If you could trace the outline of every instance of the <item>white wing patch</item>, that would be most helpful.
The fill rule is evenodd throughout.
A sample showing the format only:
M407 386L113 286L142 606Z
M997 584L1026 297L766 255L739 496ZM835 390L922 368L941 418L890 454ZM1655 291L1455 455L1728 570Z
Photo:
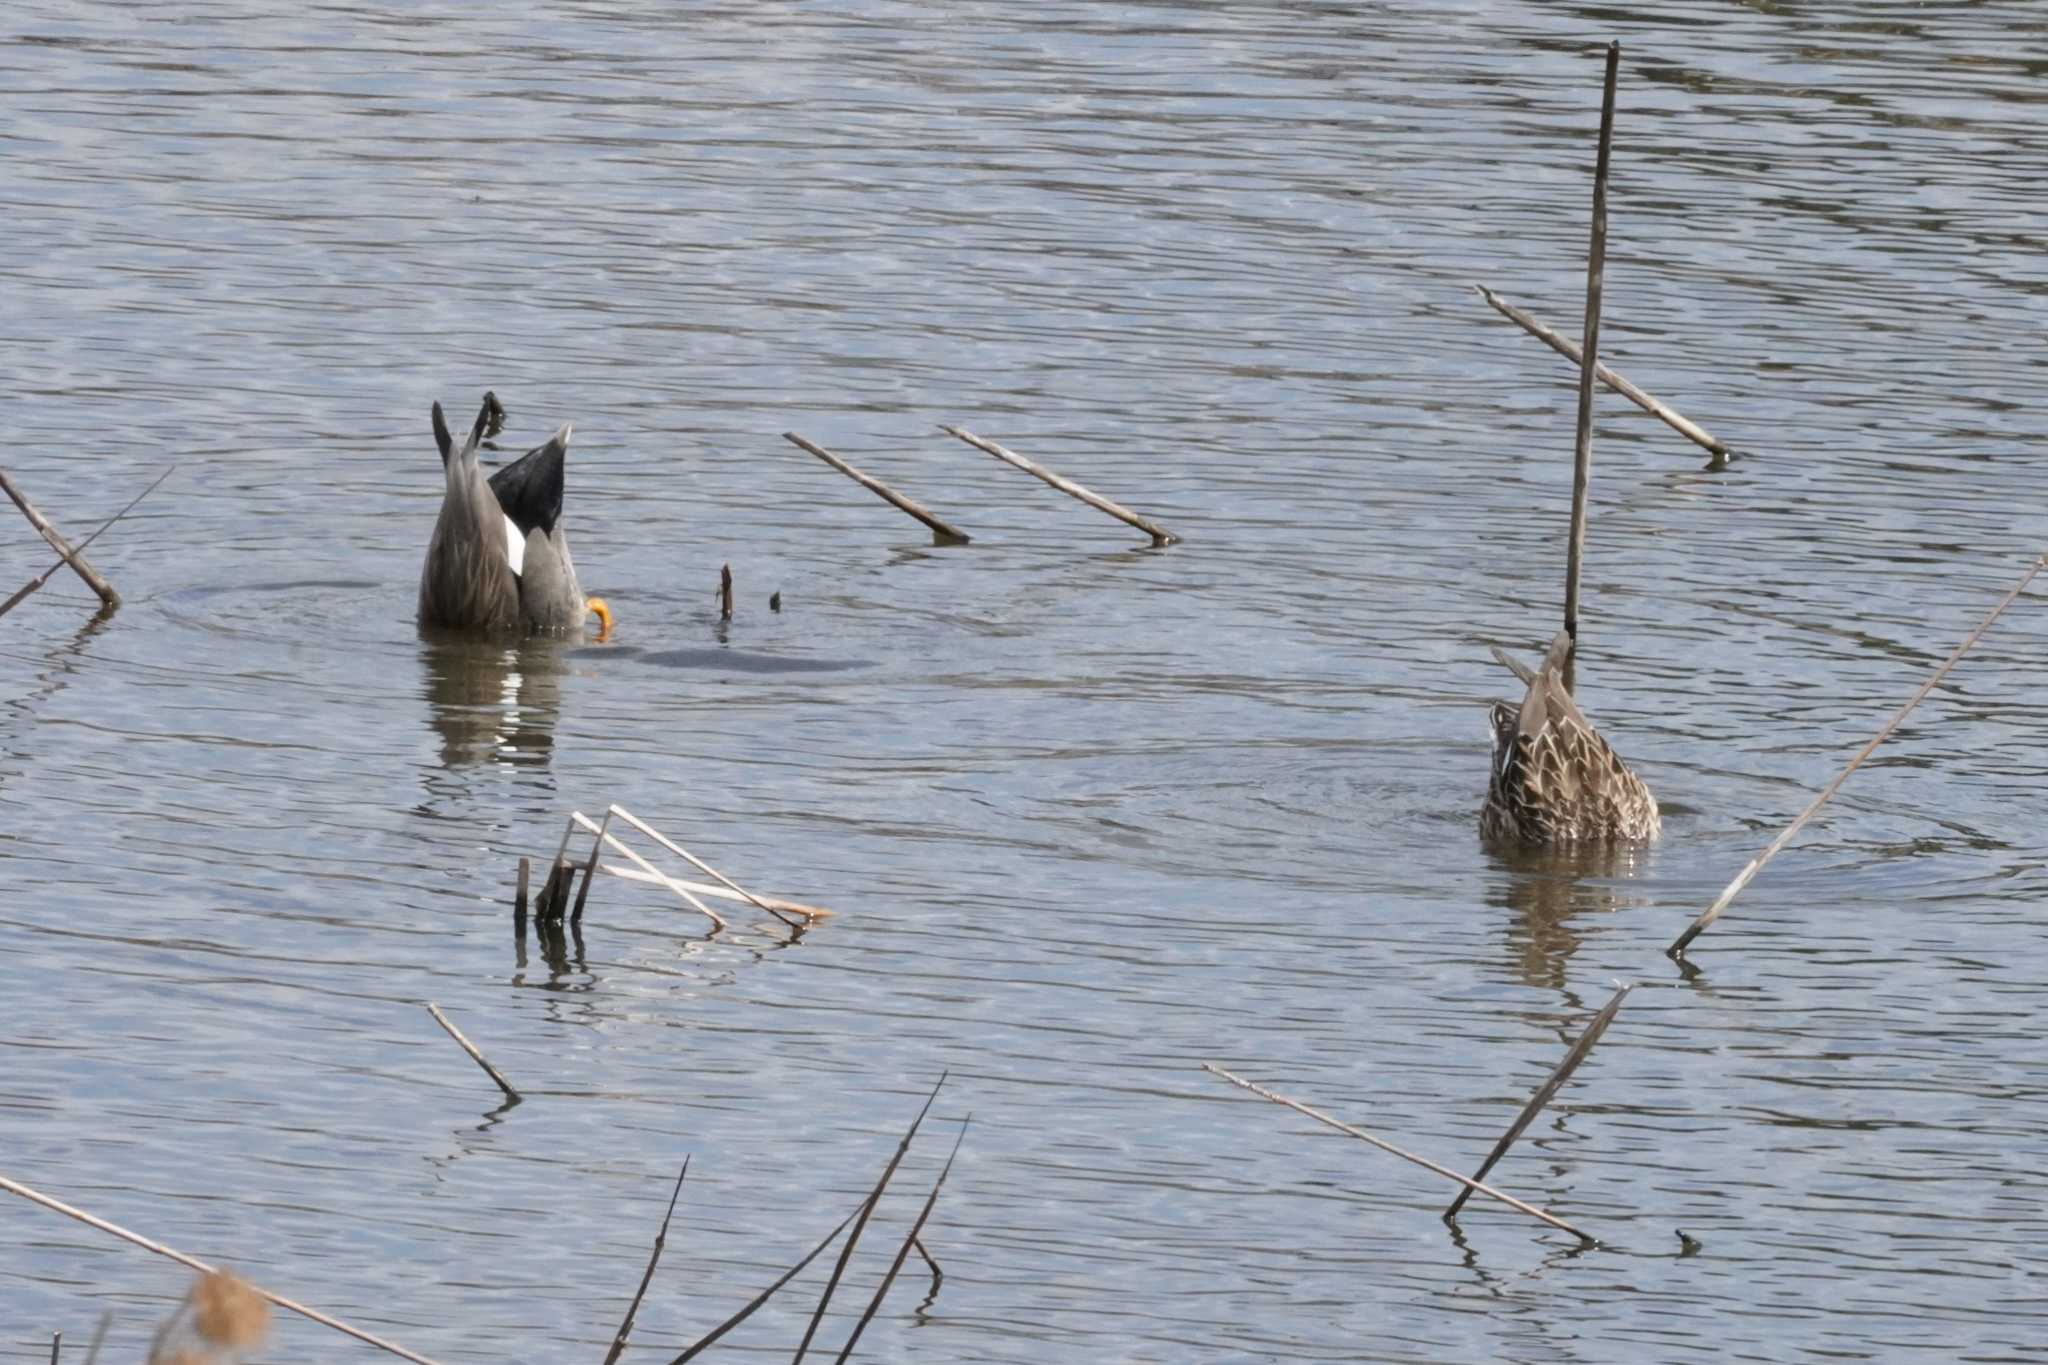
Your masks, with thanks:
M507 540L507 555L511 569L515 576L523 575L523 562L525 547L525 539L511 518L507 516L503 518Z

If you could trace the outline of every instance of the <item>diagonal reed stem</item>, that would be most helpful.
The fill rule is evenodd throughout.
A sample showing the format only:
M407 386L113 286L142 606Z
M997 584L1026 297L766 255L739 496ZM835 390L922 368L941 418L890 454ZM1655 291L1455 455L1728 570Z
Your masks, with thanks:
M774 1294L822 1254L859 1213L859 1208L850 1213L803 1258L741 1309L674 1359L669 1365L683 1365L724 1336L760 1308Z
M686 1177L690 1159L686 1156L668 1207L654 1243L642 1280L617 1333L603 1365L614 1365L624 1352L639 1309L662 1254L673 1213Z
M1574 645L1565 663L1564 682L1567 693L1573 690L1579 631L1579 607L1591 456L1594 387L1602 297L1607 220L1606 202L1620 46L1617 40L1608 46L1595 176L1587 273L1586 307L1575 441L1575 460L1563 624Z
M947 1078L949 1072L943 1072L938 1082L904 1135L873 1190L862 1205L793 1359L793 1365L800 1365L815 1335L863 1230Z
M970 544L970 536L947 523L921 504L856 468L832 452L793 432L784 432L784 439L815 456L825 463L925 525L932 533L936 545Z
M931 1214L956 1158L972 1115L962 1122L954 1147L911 1229L905 1238L890 1268L836 1359L836 1365L845 1365L863 1332L879 1310L889 1290L897 1278L914 1245L920 1248L919 1236Z
M216 1267L108 1221L92 1215L4 1176L0 1176L0 1190L18 1195L42 1206L181 1264L202 1274L214 1274ZM243 1281L253 1293L275 1305L418 1365L438 1365L438 1362L256 1285Z
M2036 559L2023 576L1916 691L1847 764L1832 782L1755 858L1743 868L1717 898L1667 950L1667 956L1682 960L1688 946L1713 923L1770 858L1776 855L1805 824L1838 791L1848 777L1887 739L1985 632L2007 610L2044 566L2048 566L2048 553Z
M1591 1244L1596 1240L1563 1220L1505 1193L1406 1150L1292 1099L1273 1092L1212 1063L1203 1063L1203 1069L1268 1100L1294 1110L1348 1135L1477 1191Z
M1534 1094L1473 1175L1473 1181L1483 1181L1489 1172L1555 1095L1588 1054L1615 1015L1627 994L1633 989L1633 983L1624 983L1591 1022L1544 1084ZM1453 1218L1470 1197L1473 1188L1469 1186L1461 1190L1444 1215L1447 1220Z
M485 1072L498 1086L511 1101L518 1102L523 1097L508 1081L439 1009L437 1004L429 1002L427 1008L434 1019Z

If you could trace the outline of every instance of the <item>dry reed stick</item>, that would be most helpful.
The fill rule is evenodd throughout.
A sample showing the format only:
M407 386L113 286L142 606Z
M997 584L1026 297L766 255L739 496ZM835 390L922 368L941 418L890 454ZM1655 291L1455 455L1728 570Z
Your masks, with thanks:
M952 1169L972 1115L962 1123L953 1149L902 1245L865 1311L851 1332L836 1360L836 1365L845 1365L865 1329L878 1312L889 1290L896 1280L913 1246L921 1246L918 1239L935 1206L938 1197Z
M1720 465L1733 457L1735 451L1702 428L1603 363L1596 362L1595 374L1600 381L1711 453ZM1529 313L1507 301L1484 285L1473 286L1493 308L1566 357L1576 365L1583 365L1581 350L1577 344L1560 335Z
M1604 1031L1633 987L1633 982L1619 985L1615 994L1574 1043L1563 1060L1533 1095L1473 1175L1473 1181L1482 1181L1581 1063ZM1471 1195L1472 1187L1465 1187L1443 1214L1447 1220L1455 1216Z
M751 904L747 897L721 887L608 863L601 863L598 870L621 879L673 889L681 887L699 896ZM782 898L762 895L755 898L772 912L779 911L812 919L829 917L837 913L831 910Z
M1595 1239L1561 1219L1505 1193L1406 1150L1299 1102L1273 1092L1212 1063L1204 1062L1202 1068L1270 1101L1287 1107L1398 1157L1423 1167L1573 1235L1588 1243L1594 1243Z
M608 814L616 814L634 827L753 905L787 924L788 920L765 900L749 892L727 877L615 803L608 809Z
M30 523L100 598L105 607L114 608L120 606L121 598L111 584L92 567L74 547L70 545L25 497L4 470L0 468L0 487L22 512Z
M1770 858L1777 854L1802 827L1836 793L1850 774L1892 733L2015 600L2044 566L2048 566L2048 553L2036 559L2019 581L1827 786L1757 857L1751 860L1714 901L1667 950L1667 955L1681 961L1688 946L1725 911L1728 905Z
M717 930L728 928L727 922L708 907L682 883L659 872L639 854L613 836L606 833L600 835L602 842L635 863L653 881L667 887L712 921ZM580 812L574 812L571 818L587 829L597 831L597 825Z
M949 1072L943 1072L938 1082L904 1135L874 1188L858 1213L826 1286L793 1359L792 1365L800 1365L813 1339L865 1226L947 1078Z
M92 1215L4 1176L0 1176L0 1189L18 1195L44 1207L207 1275L216 1273L216 1267L108 1221ZM244 1280L250 1290L268 1302L418 1365L440 1365L436 1361Z
M1620 45L1611 41L1607 54L1595 177L1587 272L1586 307L1575 442L1575 459L1563 625L1572 640L1572 652L1567 656L1564 673L1565 691L1572 691L1578 639L1580 587L1586 528L1586 509L1590 472L1594 387L1603 285L1607 219L1606 201Z
M453 1038L499 1087L510 1100L517 1101L523 1097L506 1079L440 1010L436 1004L429 1002L427 1008L437 1023Z
M62 1332L58 1331L53 1334L50 1356L50 1365L59 1365L61 1353Z
M624 1351L638 1311L663 1251L673 1212L686 1176L689 1160L686 1156L668 1208L656 1238L641 1282L623 1320L603 1365L615 1365Z
M1177 543L1181 538L1158 524L1069 480L1029 459L1002 446L958 427L940 424L940 429L973 446L1031 474L1053 487L1148 534L1156 548Z
M935 544L970 544L971 537L941 519L922 505L859 470L833 453L793 432L784 432L784 439L815 456L825 463L922 523L932 532ZM772 602L773 609L779 609L779 605Z
M74 554L81 556L100 535L122 520L145 498L166 480L178 467L174 464L168 468L119 511L73 547ZM68 563L66 559L60 558L57 563L24 586L0 605L0 616L5 616L23 600L43 587L47 581Z

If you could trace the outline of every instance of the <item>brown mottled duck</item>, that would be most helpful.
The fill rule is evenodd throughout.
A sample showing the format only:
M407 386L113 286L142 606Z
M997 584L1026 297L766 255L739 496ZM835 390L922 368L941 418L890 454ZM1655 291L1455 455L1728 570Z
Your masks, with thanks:
M601 635L609 632L612 620L608 605L600 598L585 598L578 582L561 518L565 458L572 427L564 425L547 442L485 478L478 453L485 436L503 422L504 410L493 394L488 392L472 430L458 449L437 401L432 408L432 424L447 478L444 499L423 566L417 609L421 626L500 633L561 634L579 629L588 614L598 617Z
M1643 842L1657 838L1661 824L1656 801L1643 781L1628 768L1582 713L1563 684L1562 672L1572 645L1568 633L1559 632L1540 667L1534 673L1496 649L1495 656L1528 684L1520 709L1499 701L1492 706L1494 748L1489 788L1480 823L1483 837L1503 843L1555 847L1598 843Z

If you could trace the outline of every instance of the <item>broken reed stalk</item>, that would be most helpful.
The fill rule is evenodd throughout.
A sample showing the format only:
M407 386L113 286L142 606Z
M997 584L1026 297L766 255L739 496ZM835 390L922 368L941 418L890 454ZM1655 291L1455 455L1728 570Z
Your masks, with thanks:
M724 564L721 569L719 593L721 620L730 621L733 616L733 578L729 564Z
M747 902L747 897L716 886L608 863L600 863L600 870L620 879L660 886L672 890L683 889L703 897L711 897L729 901ZM798 915L808 919L818 919L832 916L835 912L828 909L771 896L756 896L757 900L772 913L779 912ZM608 837L607 844L616 847L616 841Z
M109 1310L103 1312L89 1345L85 1365L96 1365L102 1344L111 1324L112 1314Z
M987 440L961 428L940 424L941 430L1003 461L1030 473L1051 486L1150 535L1155 548L1178 543L1181 538L1160 525L992 441Z
M841 1280L862 1232L949 1074L943 1071L938 1082L904 1135L877 1183L857 1214L853 1225L791 1364L800 1365L821 1323L829 1302Z
M2048 553L2036 559L2023 576L1918 689L1848 763L1826 788L1755 858L1751 860L1714 901L1667 949L1667 956L1682 961L1687 948L1725 909L1769 859L1774 857L1867 758L1893 732L1988 629L2006 611L2044 566L2048 566Z
M77 548L71 546L25 497L4 470L0 468L0 487L22 512L29 522L100 598L105 607L114 608L120 606L121 598L112 585L87 562Z
M593 842L590 856L584 870L582 884L576 898L571 916L572 925L579 926L604 845L603 841L611 818L609 808L600 824Z
M80 556L100 535L122 520L145 498L166 480L178 467L174 464L168 468L119 511L72 548L75 555ZM68 561L61 557L57 563L17 591L0 606L0 616L5 616L23 600L42 588Z
M203 1275L216 1274L217 1267L93 1215L0 1175L0 1189L18 1195L44 1207L183 1265ZM272 1304L419 1365L440 1365L436 1361L256 1285L242 1281L252 1292Z
M1563 1060L1525 1105L1516 1118L1472 1176L1473 1181L1482 1181L1495 1165L1555 1095L1588 1054L1615 1015L1634 983L1623 983L1571 1047ZM1453 1218L1470 1197L1472 1188L1463 1188L1443 1215L1446 1220Z
M598 833L600 841L629 859L647 875L649 879L674 891L692 907L711 920L716 930L728 928L727 921L710 909L683 883L661 873L635 851L608 833ZM588 830L595 832L600 828L580 812L572 812L571 820Z
M954 1163L972 1115L962 1123L954 1146L923 1206L879 1287L836 1358L836 1365L845 1365L865 1329L878 1312L888 1292L897 1278L914 1245L922 1252L919 1235L929 1218Z
M669 1365L683 1365L742 1323L763 1305L774 1294L800 1273L832 1244L859 1213L858 1209L850 1213L804 1257L746 1305L671 1361Z
M935 544L970 544L971 537L944 521L922 505L866 474L833 453L793 432L784 432L784 439L815 456L828 465L922 523L932 532Z
M1294 1110L1361 1141L1434 1172L1592 1244L1596 1240L1563 1220L1501 1191L1406 1150L1299 1102L1273 1092L1212 1063L1204 1062L1204 1069L1263 1098Z
M1620 48L1617 40L1608 47L1594 187L1587 273L1586 305L1575 443L1575 459L1563 625L1574 645L1567 657L1564 680L1567 692L1571 691L1578 639L1580 587L1586 525L1586 507L1590 472L1594 387L1603 284L1606 229L1606 197Z
M620 806L613 804L608 808L607 816L616 814L630 825L689 863L749 903L787 924L785 916L766 901L749 892Z
M523 922L527 913L530 870L530 859L523 855L519 860L517 874L515 901L515 921Z
M509 1100L518 1101L523 1097L506 1079L440 1010L437 1005L429 1001L427 1008L434 1019L468 1054L502 1090Z
M50 1365L59 1365L61 1353L62 1331L53 1333L50 1356Z
M1732 449L1705 430L1605 364L1596 362L1595 375L1604 385L1628 399L1713 455L1718 463L1724 463L1735 455ZM1529 313L1507 301L1484 285L1473 286L1494 309L1583 368L1582 353L1577 344L1560 335Z
M674 1209L687 1174L689 1160L686 1156L668 1208L656 1238L641 1282L623 1320L603 1365L615 1365L624 1351L638 1311L663 1251Z

